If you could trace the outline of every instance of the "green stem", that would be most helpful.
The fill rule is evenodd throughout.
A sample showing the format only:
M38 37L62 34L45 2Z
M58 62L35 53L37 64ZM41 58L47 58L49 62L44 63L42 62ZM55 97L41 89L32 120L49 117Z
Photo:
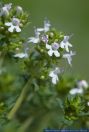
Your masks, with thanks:
M29 80L23 89L21 93L16 102L14 106L9 113L8 112L7 118L11 120L12 119L13 119L17 111L20 107L23 101L26 96L26 95L28 88L29 84L30 86L31 80Z
M26 132L27 129L31 124L33 120L32 116L31 118L30 116L19 129L19 131L17 132Z

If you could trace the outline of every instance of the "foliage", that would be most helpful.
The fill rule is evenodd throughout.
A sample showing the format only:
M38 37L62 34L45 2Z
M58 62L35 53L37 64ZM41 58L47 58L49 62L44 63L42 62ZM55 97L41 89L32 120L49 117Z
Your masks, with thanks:
M53 28L48 20L44 20L44 27L35 29L35 37L29 37L28 39L24 38L21 32L25 25L29 24L29 15L23 11L22 7L19 6L13 7L12 3L8 4L3 4L2 2L0 9L0 132L28 132L29 130L33 132L42 132L46 128L56 128L60 129L67 128L88 128L89 120L88 115L89 117L89 88L88 84L85 80L81 80L80 78L72 76L66 76L64 73L65 65L61 66L61 64L65 58L67 60L70 66L72 66L72 57L76 54L70 50L72 48L72 44L69 43L69 39L73 36L71 35L68 36L64 33L60 32Z

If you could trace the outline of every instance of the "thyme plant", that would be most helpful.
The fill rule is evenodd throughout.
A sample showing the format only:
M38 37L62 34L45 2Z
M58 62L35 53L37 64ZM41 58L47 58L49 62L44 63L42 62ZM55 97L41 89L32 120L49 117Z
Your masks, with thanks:
M30 19L29 15L25 12L21 6L14 6L12 3L6 4L1 3L0 6L0 132L42 132L45 128L53 129L51 128L62 129L72 128L74 129L83 127L84 128L89 128L89 87L88 83L84 80L78 77L70 76L65 75L65 64L61 65L62 61L66 61L71 69L72 65L72 59L76 54L73 50L72 52L73 47L71 43L69 42L73 35L67 35L64 33L53 28L50 22L46 19L44 23L43 27L37 28L34 29L34 36L32 37L25 38L22 33L23 28L28 24Z

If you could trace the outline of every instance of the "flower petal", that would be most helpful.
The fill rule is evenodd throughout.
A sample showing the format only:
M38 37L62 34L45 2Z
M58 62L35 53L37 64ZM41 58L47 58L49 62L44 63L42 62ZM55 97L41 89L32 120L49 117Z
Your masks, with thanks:
M72 62L72 57L70 56L67 58L69 65L73 66L72 65L71 60Z
M83 93L83 89L78 88L74 88L72 89L71 89L69 93L72 95L78 94L82 94Z
M12 23L10 22L5 23L6 26L12 26Z
M66 44L70 47L73 47L71 43L67 42L69 44Z
M55 49L54 54L56 57L60 57L60 53L56 50Z
M48 52L49 56L52 56L53 54L53 50L51 48Z
M38 43L39 42L39 38L31 37L30 37L28 42L30 43L30 42L34 43Z
M53 71L52 70L49 74L50 77L54 77L54 75L55 75Z
M21 28L20 30L19 26L16 26L15 30L16 28L16 32L21 32Z
M44 28L37 28L37 32L41 32L44 31Z
M52 83L55 84L57 84L58 78L58 76L56 74L52 79Z
M70 52L69 51L68 45L65 45L65 48L66 52Z
M65 43L63 41L60 43L60 47L63 48L64 48Z
M46 48L49 49L51 49L51 45L47 44L46 43Z
M73 95L75 95L77 93L78 89L76 88L72 88L74 89L71 89L69 93Z
M8 28L8 31L12 33L14 30L14 26L12 26Z
M15 54L14 57L23 58L27 58L28 56L28 54L26 53L17 53L19 54Z

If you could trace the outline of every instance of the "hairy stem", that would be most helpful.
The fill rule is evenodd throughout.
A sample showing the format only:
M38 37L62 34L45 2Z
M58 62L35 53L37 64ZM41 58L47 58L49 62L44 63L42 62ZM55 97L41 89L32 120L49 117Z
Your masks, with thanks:
M11 120L12 119L13 119L16 113L20 107L23 101L26 96L26 95L28 88L29 84L30 86L31 81L30 79L22 90L20 95L16 101L15 105L14 106L9 113L8 112L7 118Z

